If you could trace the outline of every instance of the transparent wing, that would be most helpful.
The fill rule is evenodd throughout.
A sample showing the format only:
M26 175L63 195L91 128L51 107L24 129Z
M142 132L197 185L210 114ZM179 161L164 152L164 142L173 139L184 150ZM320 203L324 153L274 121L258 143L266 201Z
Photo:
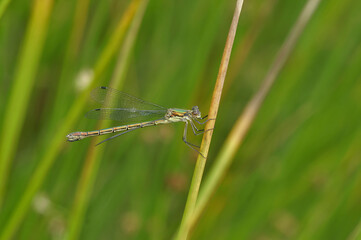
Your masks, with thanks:
M88 112L85 115L87 118L94 119L113 120L118 121L122 124L138 123L141 122L157 120L164 118L167 110L166 109L158 110L138 110L134 108L98 108L100 109L95 109Z
M148 110L166 110L166 108L153 103L148 102L128 94L112 88L106 87L100 87L93 90L91 94L92 99L101 104L105 108L113 108L124 109Z

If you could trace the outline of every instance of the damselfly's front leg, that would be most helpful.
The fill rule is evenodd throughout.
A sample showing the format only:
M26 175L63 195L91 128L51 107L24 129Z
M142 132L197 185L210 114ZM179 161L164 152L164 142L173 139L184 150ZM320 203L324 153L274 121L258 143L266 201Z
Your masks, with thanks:
M215 128L208 129L205 131L205 129L198 129L192 120L196 120L198 122L196 119L192 118L189 120L192 128L192 130L194 134L195 136L196 134L196 136L204 133L205 132L210 131L214 129ZM211 120L213 119L208 119ZM197 134L196 132L197 130Z
M196 136L204 133L204 129L198 129L192 120L191 118L189 121L191 125L194 136L195 134Z
M183 138L182 138L184 142L188 145L193 148L193 147L200 148L200 147L187 141L187 133L188 125L188 121L185 121L185 126L183 136Z
M188 125L188 121L185 121L185 125L184 129L183 138L182 138L185 143L191 148L198 153L204 158L205 158L203 154L195 148L200 148L200 147L187 141L187 135Z
M206 123L211 120L215 120L215 118L205 120L204 122L200 122L198 119L194 118L192 119L195 120L197 123L202 125ZM205 117L199 118L202 120L208 117L208 115L203 116Z

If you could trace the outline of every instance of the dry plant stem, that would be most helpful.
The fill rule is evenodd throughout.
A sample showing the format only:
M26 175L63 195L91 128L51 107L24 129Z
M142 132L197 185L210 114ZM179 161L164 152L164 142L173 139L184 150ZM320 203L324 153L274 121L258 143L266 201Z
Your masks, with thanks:
M238 119L235 125L231 131L224 144L206 180L202 189L191 223L192 227L193 227L200 216L206 205L209 201L211 196L216 189L222 178L232 162L233 159L252 123L264 99L280 71L284 65L296 43L296 42L321 0L309 0L305 6L296 23L278 53L259 90L247 105L245 109Z
M201 146L200 151L203 156L199 155L196 164L184 212L181 224L177 234L176 239L180 240L183 239L187 239L188 234L190 230L190 221L192 217L197 199L200 185L202 178L212 136L213 131L207 131L207 129L214 129L215 121L217 114L220 102L222 91L230 57L234 40L243 3L243 0L238 0L235 9L222 58L212 99L209 112L208 114L208 118L213 120L207 122L205 129L206 131L203 137Z

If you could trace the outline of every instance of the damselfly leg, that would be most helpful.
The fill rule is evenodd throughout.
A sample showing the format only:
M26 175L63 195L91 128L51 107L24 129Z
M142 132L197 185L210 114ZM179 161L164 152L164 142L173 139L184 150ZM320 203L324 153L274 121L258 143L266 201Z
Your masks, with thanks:
M204 122L201 122L197 119L193 118L193 120L194 120L199 124L203 125L209 121L214 120L216 119L214 118L205 120ZM203 117L200 119L204 119L209 116L207 115Z
M183 136L182 140L183 140L185 144L186 144L192 149L198 153L204 158L206 157L198 150L195 148L200 148L200 147L187 141L187 135L188 125L188 121L185 121L185 124Z

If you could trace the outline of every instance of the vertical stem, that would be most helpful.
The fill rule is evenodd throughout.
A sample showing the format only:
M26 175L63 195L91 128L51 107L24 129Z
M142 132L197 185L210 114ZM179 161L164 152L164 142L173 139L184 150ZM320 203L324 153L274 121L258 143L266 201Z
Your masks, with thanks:
M235 36L239 18L243 4L243 0L238 0L235 9L232 22L230 28L227 39L223 54L215 87L213 94L210 108L209 113L209 119L213 119L207 122L205 129L213 129L215 124L215 119L216 119L221 97L223 87L227 71L229 61ZM190 221L192 217L197 199L200 185L202 178L206 162L206 159L199 155L197 161L190 188L181 224L177 234L176 239L180 240L187 239L190 229ZM200 151L203 155L203 156L207 157L212 137L213 131L206 131L203 137L201 146Z

